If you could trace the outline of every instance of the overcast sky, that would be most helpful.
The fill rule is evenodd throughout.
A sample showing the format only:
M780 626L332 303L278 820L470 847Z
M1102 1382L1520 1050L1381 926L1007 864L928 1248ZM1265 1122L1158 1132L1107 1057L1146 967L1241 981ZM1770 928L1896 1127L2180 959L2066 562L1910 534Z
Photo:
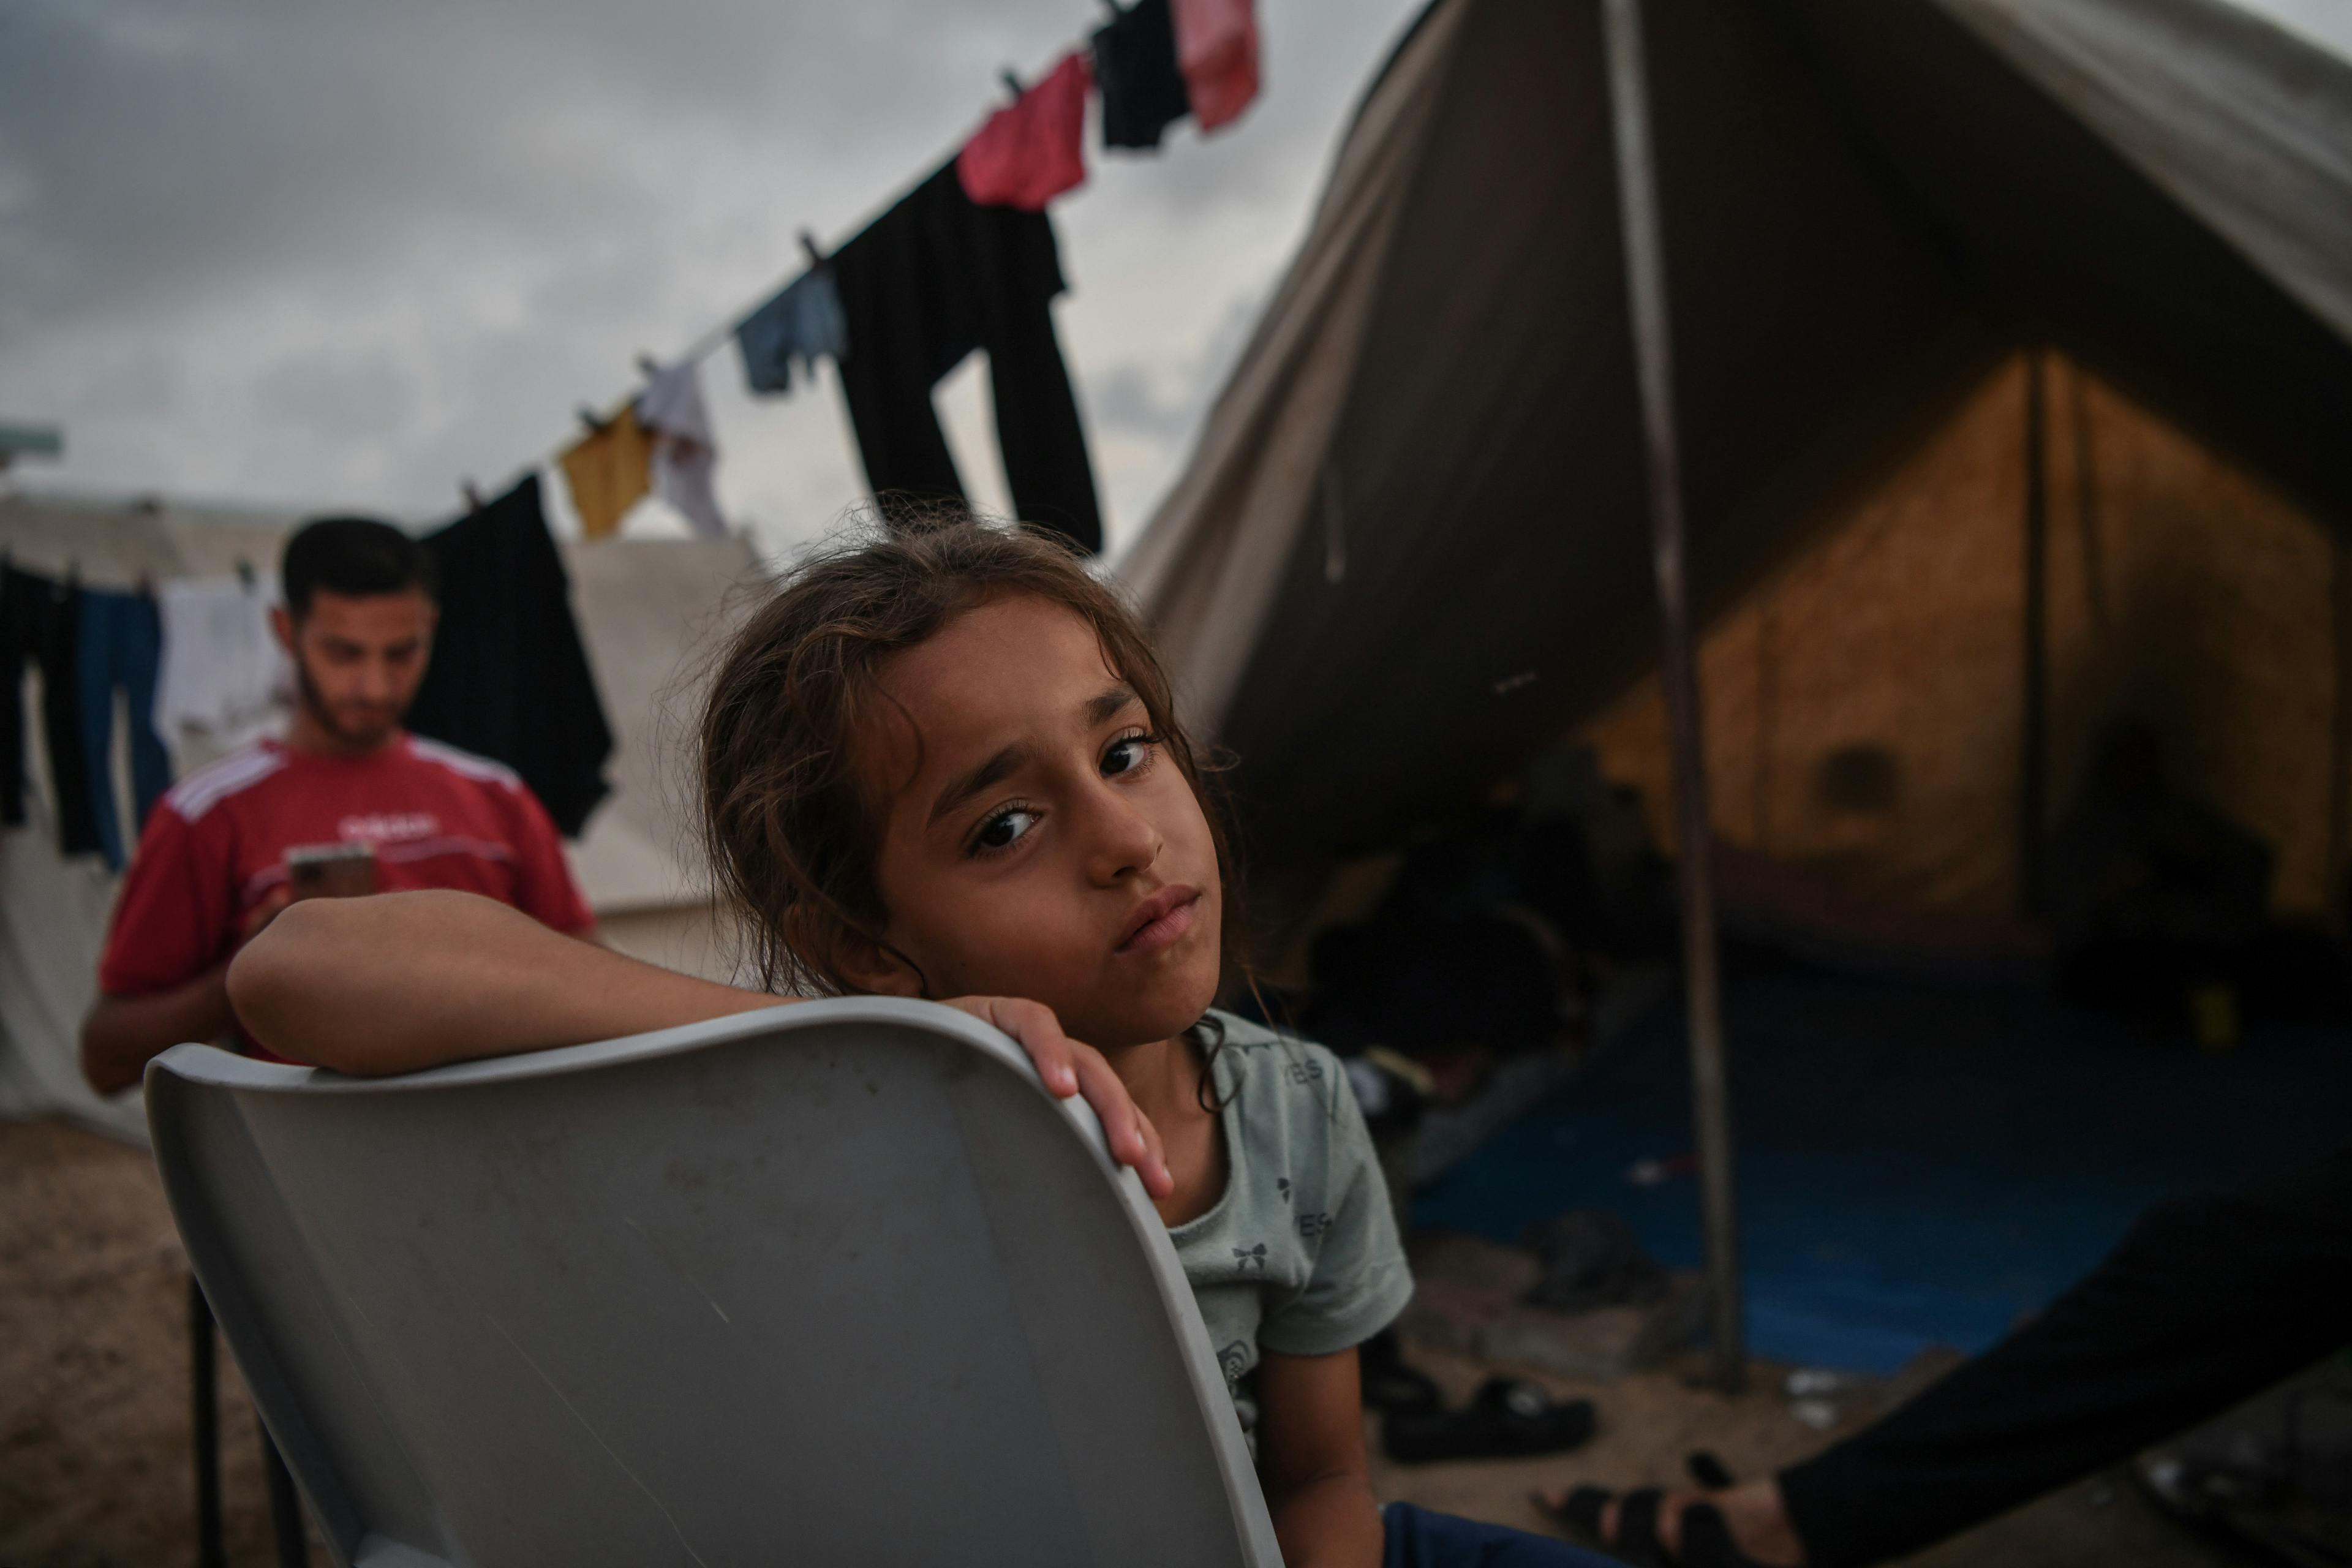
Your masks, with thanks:
M561 445L579 406L621 396L639 351L671 355L794 269L801 227L837 242L948 154L1003 96L1002 68L1033 77L1104 17L1099 0L697 0L655 7L635 0L11 0L0 8L0 419L63 425L66 459L20 468L25 483L287 505L371 508L421 521L455 507L461 478L496 486ZM1303 227L1349 110L1420 0L1262 0L1265 91L1245 117L1204 141L1186 123L1158 156L1102 157L1088 129L1089 182L1055 207L1071 292L1058 313L1116 539L1139 526L1188 451L1200 418ZM730 347L707 362L704 384L719 427L721 501L778 544L817 532L861 488L835 389L753 400ZM976 500L1003 504L977 364L942 386L940 398Z

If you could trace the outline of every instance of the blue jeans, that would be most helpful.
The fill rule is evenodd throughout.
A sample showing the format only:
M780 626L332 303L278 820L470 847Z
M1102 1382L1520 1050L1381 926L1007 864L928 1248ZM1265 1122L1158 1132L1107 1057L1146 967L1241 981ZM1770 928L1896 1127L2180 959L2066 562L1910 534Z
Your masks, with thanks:
M1614 1568L1618 1561L1559 1540L1423 1510L1405 1502L1385 1504L1381 1511L1385 1533L1383 1568Z
M152 598L143 595L86 590L80 595L78 655L82 739L99 847L111 868L121 871L152 806L171 784L169 755L153 729L152 716L162 654L160 616ZM119 687L127 697L131 772L137 815L127 834L119 824L111 763L114 694Z

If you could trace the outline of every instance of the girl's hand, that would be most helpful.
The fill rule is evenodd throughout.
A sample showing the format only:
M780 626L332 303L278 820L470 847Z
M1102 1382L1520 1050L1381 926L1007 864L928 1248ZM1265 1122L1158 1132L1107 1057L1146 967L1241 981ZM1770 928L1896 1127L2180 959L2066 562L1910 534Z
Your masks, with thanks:
M971 996L949 999L946 1005L961 1010L1013 1037L1027 1054L1047 1089L1060 1099L1081 1093L1101 1121L1113 1159L1136 1170L1148 1194L1157 1200L1171 1194L1175 1184L1166 1165L1159 1134L1135 1103L1104 1057L1096 1048L1067 1037L1052 1010L1040 1003L1019 998Z

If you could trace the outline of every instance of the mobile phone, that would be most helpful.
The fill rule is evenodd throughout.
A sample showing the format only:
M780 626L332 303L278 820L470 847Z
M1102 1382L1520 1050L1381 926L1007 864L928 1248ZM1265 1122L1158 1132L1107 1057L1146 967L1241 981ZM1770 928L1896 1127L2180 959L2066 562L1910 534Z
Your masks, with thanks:
M377 869L373 846L364 841L342 841L290 847L284 856L294 898L364 896L377 891Z

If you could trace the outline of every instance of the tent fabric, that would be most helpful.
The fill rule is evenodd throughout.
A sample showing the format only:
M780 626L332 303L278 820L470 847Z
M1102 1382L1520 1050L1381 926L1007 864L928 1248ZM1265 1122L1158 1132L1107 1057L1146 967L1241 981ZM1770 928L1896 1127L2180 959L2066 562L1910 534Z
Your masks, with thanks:
M1977 384L1958 410L1885 476L1832 510L1808 542L1714 620L1696 646L1721 906L1727 929L1769 938L1781 929L1849 946L1865 931L1922 957L1968 942L1999 952L2000 921L2023 907L2021 788L2024 773L2028 363L2021 353ZM2309 514L2063 356L2044 353L2044 832L2067 817L2106 726L2128 714L2160 737L2167 780L2260 837L2273 852L2273 908L2284 917L2320 916L2337 907L2352 790L2339 712L2352 714L2352 618L2341 613L2352 553ZM1673 850L1672 767L1664 702L1653 673L1578 730L1604 775L1638 792L1654 840ZM1811 883L1833 887L1853 909L1800 896Z
M29 801L26 825L0 832L0 1120L60 1113L128 1142L144 1142L144 1117L137 1097L104 1100L84 1084L78 1067L79 1026L90 1000L116 880L97 856L64 857L58 850L46 800Z
M1195 457L1121 566L1160 634L1189 715L1242 758L1232 779L1254 859L1304 862L1397 841L1436 805L1476 792L1621 692L1655 661L1656 626L1598 5L1528 0L1435 0L1368 95L1298 257L1208 420ZM1805 540L1825 506L1883 470L2015 343L2046 341L2337 528L2352 521L2352 344L2246 241L2228 237L1992 43L1961 0L1655 0L1644 12L1682 425L1690 579L1696 608L1711 617ZM2259 124L2261 68L2209 61L2197 77ZM2198 37L2216 49L2252 36L2273 55L2299 42L2215 26ZM2282 143L2246 133L2226 157L2260 163ZM2215 113L2189 139L2224 137L2229 120ZM2326 217L2302 230L2323 252ZM2341 68L2305 48L2313 72Z
M1276 597L1283 563L1293 551L1350 376L1380 270L1379 260L1405 206L1406 185L1435 108L1446 55L1468 7L1455 5L1432 14L1393 61L1341 152L1314 228L1249 343L1205 430L1193 460L1149 527L1118 564L1120 574L1152 609L1163 652L1185 677L1186 699L1206 715L1221 714L1230 703L1249 645L1238 635L1262 624Z
M718 641L734 627L764 577L751 547L742 539L660 541L623 539L565 547L583 643L614 731L615 749L607 773L615 791L573 847L573 868L601 920L624 913L702 908L710 892L692 829L691 742L703 677Z
M2031 5L2021 0L1948 0L1952 11L2036 83L2113 144L2126 158L2344 336L2352 333L2352 63L2313 46L2274 24L2211 0L2074 0L2066 5Z

